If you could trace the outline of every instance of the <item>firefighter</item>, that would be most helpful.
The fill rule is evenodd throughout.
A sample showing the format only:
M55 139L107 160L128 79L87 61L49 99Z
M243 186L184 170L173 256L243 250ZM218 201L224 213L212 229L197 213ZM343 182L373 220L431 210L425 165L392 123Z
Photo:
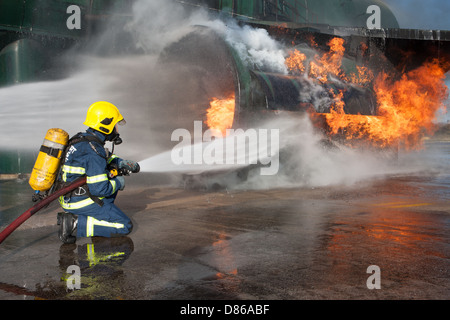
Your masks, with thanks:
M91 237L95 236L110 237L117 235L128 235L132 229L132 222L114 203L118 191L124 189L125 183L123 176L112 177L108 169L113 165L120 169L125 169L132 172L139 172L139 164L133 161L121 159L108 151L104 146L106 141L112 142L113 146L122 142L117 126L125 124L125 120L116 106L108 102L100 101L91 105L87 112L86 119L84 123L88 128L85 133L79 133L70 139L61 168L60 180L64 183L69 183L82 176L86 176L86 184L66 195L60 197L59 201L65 212L58 213L59 237L63 243L76 243L76 237Z

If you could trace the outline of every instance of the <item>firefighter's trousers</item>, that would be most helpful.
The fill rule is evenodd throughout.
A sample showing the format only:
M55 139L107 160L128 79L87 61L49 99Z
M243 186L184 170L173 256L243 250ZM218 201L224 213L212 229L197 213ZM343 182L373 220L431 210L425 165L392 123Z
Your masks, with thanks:
M90 204L89 206L78 209L65 210L78 216L77 233L77 237L92 237L96 236L107 237L111 237L115 235L126 235L130 233L132 229L132 221L113 203L117 194L117 193L110 197L103 198L103 207L96 203Z

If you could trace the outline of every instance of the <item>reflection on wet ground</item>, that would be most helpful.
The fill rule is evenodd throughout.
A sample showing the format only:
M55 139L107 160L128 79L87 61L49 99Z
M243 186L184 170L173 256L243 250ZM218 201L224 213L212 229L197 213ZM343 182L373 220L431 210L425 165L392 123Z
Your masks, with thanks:
M28 289L17 285L13 285L5 283L0 283L0 290L19 296L38 300L47 299L122 299L121 291L124 275L121 266L129 257L133 251L133 241L127 237L121 237L117 238L92 238L90 242L81 245L73 244L61 244L59 251L59 271L60 281L46 281L42 283L38 282L34 289ZM79 280L75 280L74 275L80 275ZM79 288L75 287L75 283L80 283ZM76 273L73 267L77 268Z
M122 299L123 295L122 290L125 275L121 266L130 256L134 249L133 241L128 237L110 238L112 239L95 237L91 242L81 245L75 245L63 244L60 248L60 267L63 275L62 280L71 282L70 277L75 273L67 273L69 266L79 266L80 270L80 288L73 290L70 294L71 299L89 299L93 297L97 299Z
M329 225L327 233L322 237L324 257L316 262L325 265L328 261L329 268L325 273L331 275L340 282L345 282L342 277L354 277L357 273L361 274L361 259L367 266L374 265L379 266L382 272L382 288L387 290L404 287L406 296L402 298L432 298L436 296L443 298L448 297L448 290L443 285L448 282L448 267L449 263L448 244L448 237L445 233L449 225L448 213L426 214L413 212L400 209L386 209L377 207L369 211L346 217L341 217ZM393 294L386 297L396 299L397 295ZM361 284L364 276L360 277ZM429 289L433 287L435 291Z

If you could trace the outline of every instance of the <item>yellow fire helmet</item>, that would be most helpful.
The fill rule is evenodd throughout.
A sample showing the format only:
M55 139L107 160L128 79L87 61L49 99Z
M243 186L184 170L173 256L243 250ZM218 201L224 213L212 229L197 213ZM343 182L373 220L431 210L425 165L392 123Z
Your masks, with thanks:
M94 103L89 107L84 125L101 132L106 134L110 134L113 130L117 123L118 124L122 125L126 123L123 117L116 106L108 102L103 101L99 101Z

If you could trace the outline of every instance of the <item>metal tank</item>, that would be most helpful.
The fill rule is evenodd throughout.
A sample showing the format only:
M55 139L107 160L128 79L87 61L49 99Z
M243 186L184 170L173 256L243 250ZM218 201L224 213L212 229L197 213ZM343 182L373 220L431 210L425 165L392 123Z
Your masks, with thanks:
M186 123L183 127L192 126L192 120L202 119L209 101L213 96L221 99L234 95L235 99L235 109L233 127L249 127L263 120L270 118L277 111L296 112L306 112L315 106L321 112L329 112L330 104L320 104L319 100L325 98L312 95L303 98L299 93L307 91L313 84L303 77L285 74L264 71L256 67L252 67L243 62L234 48L230 45L217 33L211 29L199 26L196 30L165 49L160 60L162 65L177 64L188 65L192 67L190 77L201 79L207 74L208 86L203 86L196 97L202 97L204 102L198 104L198 110L192 111L192 119L186 119ZM336 82L324 84L322 94L328 95L329 90L336 92L340 89L345 89L346 113L353 114L376 115L376 102L371 90L363 87L344 85ZM353 59L345 58L344 66L347 72L354 71L357 62Z

